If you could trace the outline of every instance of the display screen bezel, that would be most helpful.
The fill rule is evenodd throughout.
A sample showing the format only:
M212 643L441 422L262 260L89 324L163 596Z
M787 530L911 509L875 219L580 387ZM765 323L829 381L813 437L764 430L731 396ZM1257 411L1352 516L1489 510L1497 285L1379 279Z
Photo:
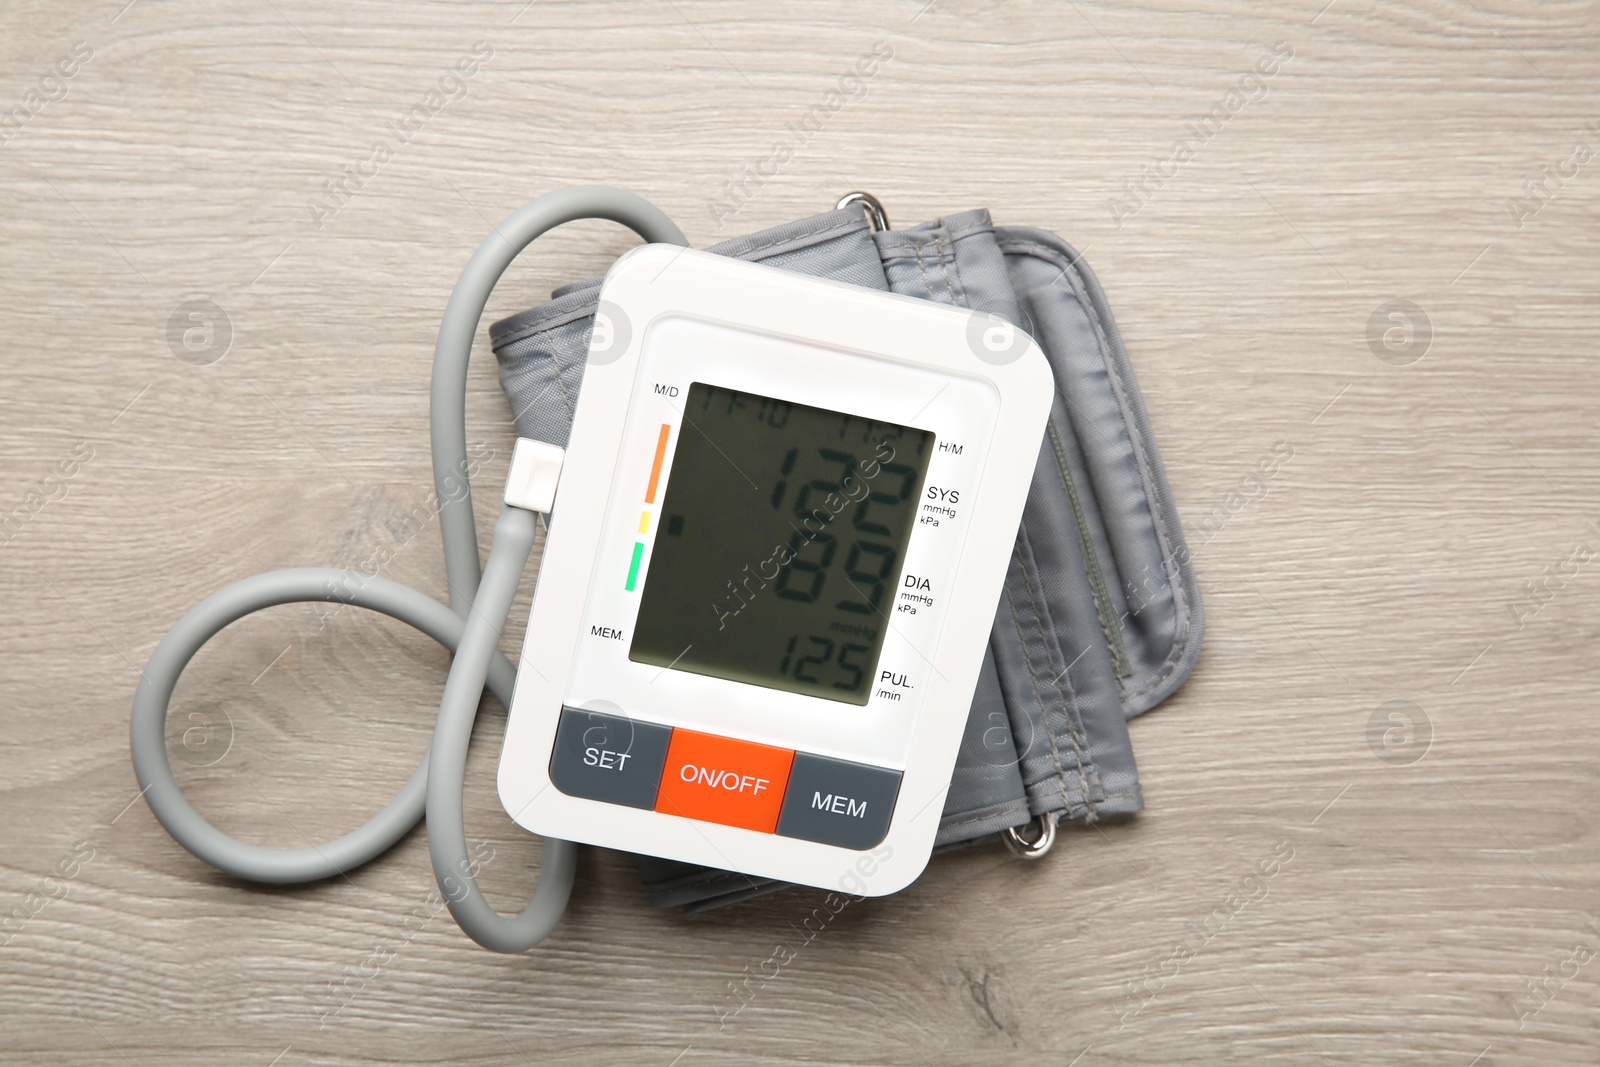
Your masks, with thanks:
M662 723L890 767L903 766L929 691L942 683L944 669L933 652L951 621L944 606L963 556L989 446L997 426L998 393L986 379L954 369L886 358L843 346L829 348L680 313L648 319L637 367L630 374L629 398L616 424L617 443L605 474L593 473L587 491L605 493L606 503L585 585L587 589L561 692L566 706L617 710ZM931 431L938 441L927 473L926 493L960 484L963 491L959 517L921 516L908 544L903 574L913 574L934 603L897 604L880 657L871 699L863 706L633 661L628 657L641 591L652 570L662 492L672 478L676 446L688 390L696 381ZM564 521L559 510L553 515L552 538L559 538ZM638 557L637 588L628 588L633 558ZM657 492L651 500L650 483L659 466Z

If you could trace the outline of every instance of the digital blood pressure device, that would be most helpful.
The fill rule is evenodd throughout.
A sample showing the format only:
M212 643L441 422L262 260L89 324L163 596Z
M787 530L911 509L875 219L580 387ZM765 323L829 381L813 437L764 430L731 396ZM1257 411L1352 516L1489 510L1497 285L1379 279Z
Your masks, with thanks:
M559 921L574 881L576 841L873 896L900 890L922 871L930 853L1056 387L1040 348L998 317L688 250L681 231L644 199L592 185L555 191L513 211L477 249L452 293L435 346L430 428L450 604L370 572L303 566L246 577L208 597L180 618L153 651L132 702L130 748L143 796L162 825L197 858L247 881L291 885L344 875L388 850L426 816L429 852L442 897L465 932L496 952L536 946ZM384 613L430 635L454 653L429 750L394 798L359 827L324 843L278 849L239 841L214 827L184 798L166 753L166 716L181 673L200 647L234 621L269 606L310 601L345 603ZM515 255L549 228L584 217L621 221L651 243L622 257L607 274L567 446L519 439L487 562L481 560L469 486L464 414L468 355L491 290ZM520 915L499 915L478 889L463 827L462 780L474 721L486 687L511 709L497 778L504 807L518 824L545 836L537 891ZM536 514L550 517L525 644L515 667L496 647L537 536Z
M566 453L525 443L512 475L558 485L499 769L499 796L516 823L544 835L830 888L853 870L868 896L896 892L922 872L931 849L1054 391L1045 357L1026 336L971 312L674 247L651 244L623 256L608 273ZM861 880L858 862L870 849L872 876Z

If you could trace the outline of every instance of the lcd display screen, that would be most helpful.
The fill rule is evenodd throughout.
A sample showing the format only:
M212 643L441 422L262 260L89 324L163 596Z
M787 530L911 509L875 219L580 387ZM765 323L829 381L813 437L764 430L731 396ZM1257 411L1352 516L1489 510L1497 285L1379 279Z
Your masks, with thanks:
M665 494L654 522L654 543L629 654L633 661L861 705L869 700L934 442L931 432L696 382L688 391Z

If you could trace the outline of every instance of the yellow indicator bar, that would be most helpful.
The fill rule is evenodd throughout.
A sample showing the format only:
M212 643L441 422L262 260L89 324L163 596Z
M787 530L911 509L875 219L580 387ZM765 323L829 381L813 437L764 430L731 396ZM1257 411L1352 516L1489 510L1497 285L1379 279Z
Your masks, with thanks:
M641 513L638 529L638 533L643 534L648 531L650 513L647 511Z

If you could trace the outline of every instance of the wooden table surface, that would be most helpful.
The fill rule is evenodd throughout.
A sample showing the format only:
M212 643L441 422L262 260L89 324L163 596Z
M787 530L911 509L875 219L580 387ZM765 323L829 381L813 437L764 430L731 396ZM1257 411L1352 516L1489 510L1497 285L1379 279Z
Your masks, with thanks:
M0 595L0 1060L26 1064L1026 1063L1593 1064L1600 1058L1599 500L1600 325L1600 10L1592 0L904 2L328 5L299 0L16 0L1 10ZM512 958L477 949L438 907L422 832L350 877L296 890L254 888L213 872L169 840L139 798L126 748L129 702L143 662L180 613L228 581L289 564L364 565L443 597L439 531L406 520L426 504L428 379L436 322L458 271L492 222L535 194L584 181L622 185L655 200L698 245L818 212L848 189L871 189L901 224L986 205L999 221L1052 228L1088 252L1116 309L1192 543L1210 620L1203 656L1187 688L1132 726L1148 810L1127 823L1069 831L1044 863L1024 865L993 845L942 858L907 892L851 906L809 941L799 932L823 895L799 890L700 917L652 909L624 858L586 850L570 914L543 948ZM201 652L180 686L168 733L180 780L206 816L249 841L293 847L351 829L403 779L428 738L446 661L424 637L364 613L297 607L248 618ZM541 850L503 815L492 787L502 716L486 712L469 765L469 829L493 901L520 908ZM585 222L549 237L506 275L489 317L538 303L555 284L596 274L634 241L616 226ZM470 387L469 438L492 455L479 487L498 487L512 438L483 329ZM876 45L893 54L859 82L846 77ZM793 124L819 104L826 121L804 138Z

